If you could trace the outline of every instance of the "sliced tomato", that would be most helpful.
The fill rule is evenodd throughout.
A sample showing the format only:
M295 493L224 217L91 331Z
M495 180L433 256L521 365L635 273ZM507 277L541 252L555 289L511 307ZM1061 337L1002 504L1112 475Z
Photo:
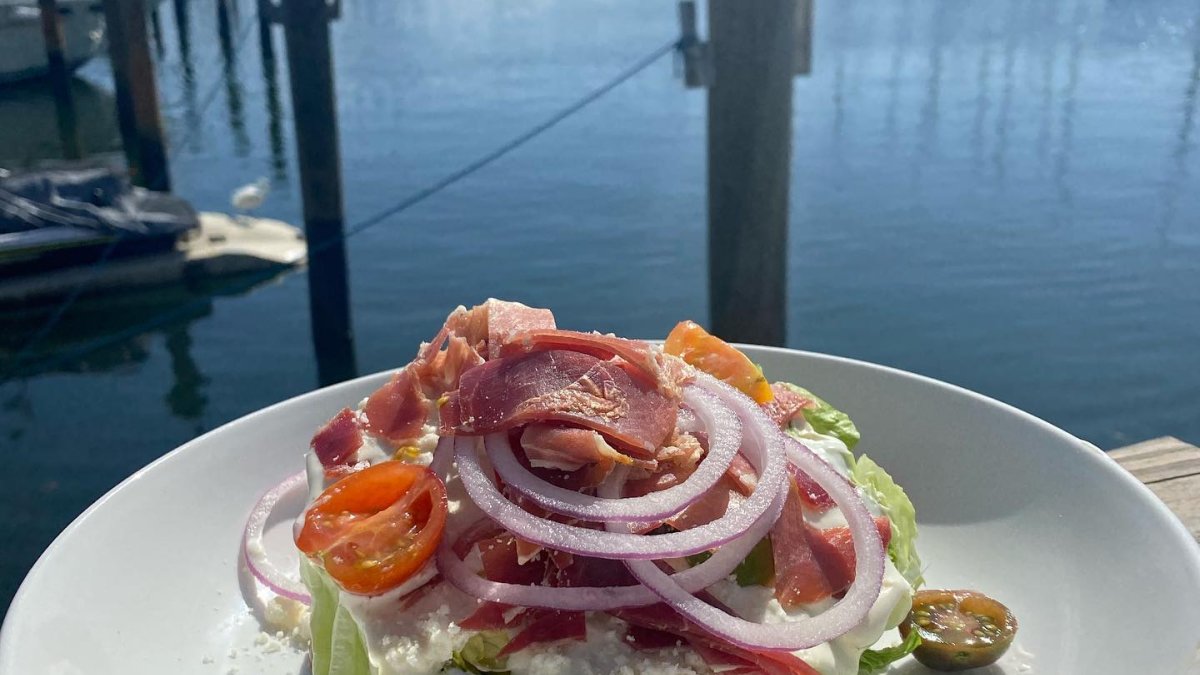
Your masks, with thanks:
M344 589L355 594L377 595L400 585L420 569L433 555L441 538L448 512L446 490L440 478L427 468L399 461L386 461L349 475L326 489L307 510L303 527L296 538L297 548L322 563L327 573Z
M683 320L670 332L664 343L664 351L681 358L691 365L737 388L761 404L774 400L771 387L759 368L747 356L725 341L709 333L695 322Z

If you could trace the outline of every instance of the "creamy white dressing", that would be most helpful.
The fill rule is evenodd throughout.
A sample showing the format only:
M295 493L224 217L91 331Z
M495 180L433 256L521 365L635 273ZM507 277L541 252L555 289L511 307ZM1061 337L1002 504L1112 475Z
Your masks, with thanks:
M912 588L889 560L886 563L881 592L863 622L844 635L824 644L795 653L824 675L856 675L862 652L877 642L886 631L898 625L911 607ZM793 610L784 609L774 596L773 589L761 586L740 587L732 577L718 583L707 590L744 620L772 624L799 621L816 615L828 609L835 602L832 598Z

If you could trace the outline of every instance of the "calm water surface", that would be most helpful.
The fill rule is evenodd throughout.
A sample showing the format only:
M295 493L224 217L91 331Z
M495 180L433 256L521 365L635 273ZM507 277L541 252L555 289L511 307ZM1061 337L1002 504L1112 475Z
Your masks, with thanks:
M796 80L788 344L883 363L954 382L1019 406L1105 448L1168 433L1200 442L1200 130L1200 6L1184 0L1027 2L877 0L817 3L813 75ZM660 337L681 317L706 318L704 93L683 88L667 58L514 154L436 197L350 241L352 300L360 370L366 373L403 363L452 306L498 295L554 308L562 326ZM196 304L194 292L174 289L77 305L27 356L52 359L30 376L0 385L0 443L10 479L0 497L0 603L6 604L35 557L75 515L129 473L199 433L317 385L307 312L306 276L299 272ZM482 0L348 0L334 30L348 221L363 218L449 173L570 102L677 34L673 4L634 1L494 3ZM246 0L224 44L211 5L191 5L182 31L169 3L162 4L163 50L158 67L176 190L203 209L227 210L230 190L265 174L275 183L262 215L300 222L285 64L265 69ZM0 91L0 157L33 160L57 152L49 98L39 86ZM108 66L99 60L84 68L77 86L87 122L83 141L96 152L117 149ZM80 344L136 324L192 300L177 320L84 355L56 358ZM0 372L45 317L0 314Z

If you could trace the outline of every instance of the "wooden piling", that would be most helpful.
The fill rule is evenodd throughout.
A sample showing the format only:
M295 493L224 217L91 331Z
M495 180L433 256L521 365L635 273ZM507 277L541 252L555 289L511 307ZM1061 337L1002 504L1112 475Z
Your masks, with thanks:
M153 61L150 54L146 23L146 9L143 0L103 0L110 56L114 77L118 120L127 159L134 183L155 191L170 191L170 184L165 144L163 138Z
M772 345L784 344L786 325L787 226L791 152L792 85L795 51L795 0L709 0L709 39L713 76L708 95L708 195L710 315L714 332L727 340Z
M48 74L56 106L56 120L65 159L78 159L82 157L83 151L76 121L76 114L70 86L71 74L65 59L65 42L62 27L62 23L56 0L39 0L40 18L48 65Z
M328 21L335 15L336 9L324 0L283 0L281 17L284 28L304 217L309 249L309 293L312 331L321 386L355 377L357 371L351 322L344 233L343 206L334 80Z

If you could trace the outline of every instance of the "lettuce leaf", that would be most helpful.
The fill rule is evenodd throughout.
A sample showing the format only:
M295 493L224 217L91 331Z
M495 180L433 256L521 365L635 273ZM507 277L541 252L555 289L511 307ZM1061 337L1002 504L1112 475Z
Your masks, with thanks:
M859 675L874 675L880 672L893 662L902 658L916 650L921 645L921 639L916 630L910 632L904 642L898 645L877 650L871 649L865 650L860 658L859 667Z
M744 560L738 564L734 571L735 577L739 586L744 587L754 585L769 586L774 578L774 569L773 548L769 537L764 537L750 552ZM703 551L685 557L690 567L694 567L708 560L712 555L712 551Z
M842 441L850 450L859 442L861 435L852 421L846 414L838 410L806 389L790 383L780 382L780 384L787 387L811 400L815 403L815 407L802 409L802 414L810 426L818 433L832 436Z
M453 666L465 672L481 675L485 673L492 673L496 675L507 675L507 657L500 657L499 653L509 641L509 637L506 631L498 630L486 630L475 634L463 645L462 649L454 652L450 663L446 663L447 667Z
M851 469L851 480L878 504L892 524L892 535L888 550L889 555L898 570L915 589L923 584L922 565L915 546L917 531L915 509L904 491L885 470L867 456L862 454Z
M310 624L312 651L312 675L371 675L370 661L360 627L346 608L340 605L340 590L327 574L302 556L300 563L301 576L312 597Z

